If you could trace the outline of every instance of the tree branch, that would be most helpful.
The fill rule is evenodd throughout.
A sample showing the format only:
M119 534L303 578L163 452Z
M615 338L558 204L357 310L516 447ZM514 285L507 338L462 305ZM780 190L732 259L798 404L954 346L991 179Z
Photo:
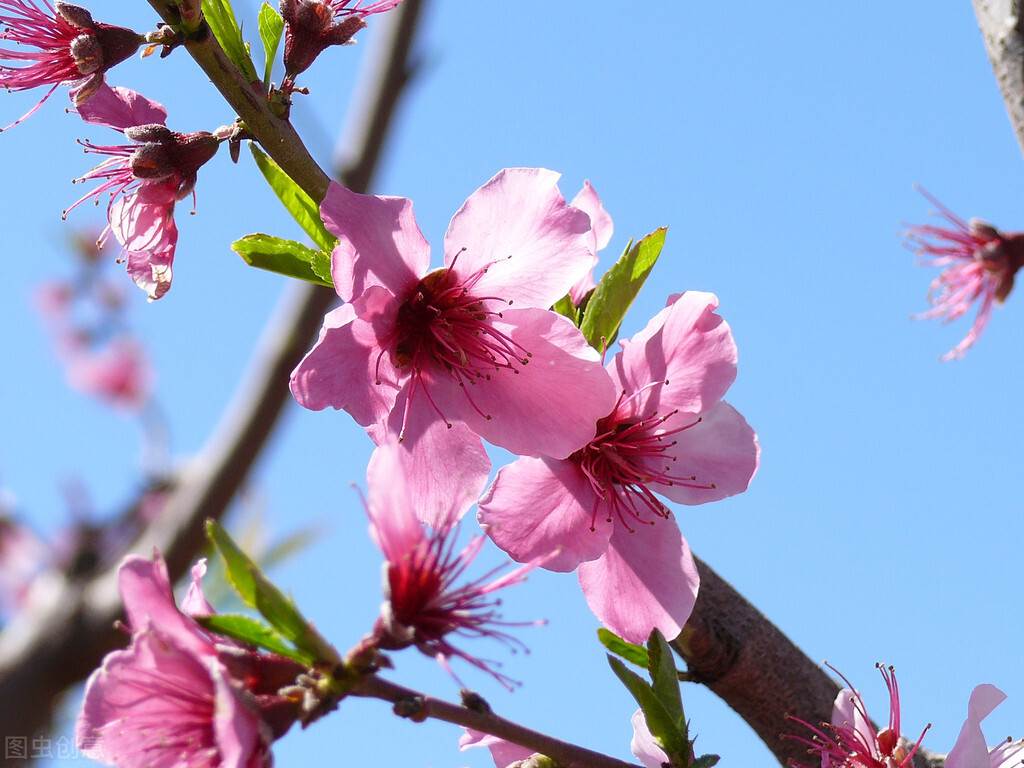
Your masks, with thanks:
M170 494L163 512L131 547L131 551L148 551L155 545L164 553L172 578L179 578L203 546L202 523L206 517L220 518L245 480L290 399L287 385L289 374L309 346L335 296L329 289L299 284L288 288L281 306L268 323L252 361L225 416L199 453L169 480ZM113 624L122 612L116 585L116 567L86 578L54 572L45 574L34 584L30 604L0 634L0 719L5 733L29 736L45 732L59 693L87 676L107 652L124 643ZM411 75L409 56L425 0L406 0L399 9L380 21L383 40L350 144L350 162L341 169L342 181L357 191L365 191L376 167L401 94ZM316 200L322 199L329 181L289 124L275 117L235 70L210 35L204 41L186 46L267 151ZM167 13L164 2L148 0L161 13Z
M1022 150L1024 150L1024 20L1021 15L1021 5L1019 0L973 0L973 6L990 60L1009 115L1010 121Z
M789 714L811 723L830 722L833 704L840 687L821 667L807 656L769 620L703 561L696 559L701 581L695 608L683 631L673 644L687 663L689 672L719 696L749 724L784 766L791 760L807 762L806 748L795 742L781 738L782 734L798 731L799 727L786 719ZM943 758L920 750L914 761L916 768L942 768Z
M640 768L635 765L554 738L517 724L486 711L472 709L433 698L370 674L364 678L350 695L380 699L395 704L413 704L416 716L440 720L493 735L551 758L562 768Z

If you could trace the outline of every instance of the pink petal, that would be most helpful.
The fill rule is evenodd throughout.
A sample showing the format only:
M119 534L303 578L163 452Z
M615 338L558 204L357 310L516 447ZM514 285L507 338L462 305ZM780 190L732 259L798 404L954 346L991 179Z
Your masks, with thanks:
M593 515L593 506L597 498L591 486L575 462L523 457L500 469L494 482L480 501L478 518L485 533L513 559L519 562L529 562L558 550L558 554L543 563L544 567L556 571L572 571L582 562L596 559L606 552L613 527L603 514Z
M643 643L655 627L669 639L676 638L691 613L697 596L699 576L688 546L673 518L665 519L658 518L653 525L637 524L633 533L620 524L616 525L606 554L597 560L584 563L578 569L579 580L588 604L593 612L604 625L630 642Z
M140 289L145 291L150 301L155 301L163 297L170 289L173 276L173 262L176 249L172 248L154 251L126 251L126 267L129 275Z
M387 353L382 354L372 322L385 323L378 314L369 322L357 317L354 305L348 304L329 312L325 317L318 341L293 371L290 385L293 396L299 404L312 410L321 410L329 406L348 411L359 424L367 426L383 420L393 407L399 388L396 374Z
M574 305L580 306L589 292L596 288L596 284L593 269L591 269L576 283L572 287L568 293Z
M151 626L159 627L161 633L185 650L198 655L213 655L214 649L213 644L194 621L179 610L175 603L165 563L160 555L155 552L153 560L134 555L125 558L118 570L119 588L129 625L136 632L142 631Z
M381 285L397 296L402 296L415 286L428 269L430 249L415 220L412 201L405 198L356 194L338 183L332 183L320 209L325 227L339 239L332 255L332 275L336 290L342 299L349 301L372 285Z
M485 486L491 465L480 439L463 424L456 424L450 429L427 408L413 408L404 441L395 443L397 452L395 471L400 471L409 488L409 495L416 501L412 506L418 519L436 529L445 529L458 522L478 499ZM399 418L405 402L405 392L403 392L392 415L393 419Z
M614 227L612 219L603 206L601 199L589 180L585 180L582 188L569 205L584 211L589 216L593 233L595 238L595 251L602 251L609 243L614 231Z
M990 768L989 749L981 728L981 722L1001 703L1006 699L1006 695L991 683L976 686L969 699L968 715L961 729L956 742L946 759L946 768Z
M533 751L495 736L489 735L472 729L464 728L464 733L459 742L460 752L471 748L482 747L490 749L496 768L507 768L512 763L526 759L534 755Z
M833 726L852 728L860 737L861 743L869 746L872 754L876 759L880 758L877 747L877 734L870 722L862 715L860 710L855 704L855 698L859 698L859 694L851 689L843 688L837 695L834 702L831 722Z
M668 757L655 740L648 727L642 710L637 709L631 717L631 722L633 729L633 735L630 746L632 754L647 768L661 768L670 762Z
M191 617L200 617L212 615L215 611L206 598L202 589L202 581L207 569L207 558L200 558L191 569L191 582L181 605L181 611Z
M159 103L148 99L140 94L127 88L109 86L104 84L90 97L77 107L77 112L85 122L121 130L135 126L151 124L166 124L167 110Z
M148 251L163 250L176 244L178 235L173 215L175 206L177 185L159 182L143 184L133 195L117 198L110 207L109 218L111 232L126 251Z
M441 374L433 384L435 402L450 420L464 420L473 431L492 443L519 455L542 455L564 459L595 436L596 422L612 410L616 397L612 382L601 367L598 353L590 347L571 321L550 311L535 309L505 310L503 319L494 320L493 327L513 340L532 355L528 364L518 367L519 374L503 369L465 389L460 388L449 376Z
M622 344L623 348L609 366L609 371L619 388L632 393L654 382L669 381L667 385L650 388L636 402L636 413L667 412L676 408L684 413L699 414L722 398L736 376L737 351L729 326L715 311L718 305L717 297L709 293L689 291L670 300L669 305L655 316L644 329Z
M219 768L254 768L269 764L263 758L267 748L261 729L262 723L254 711L242 700L241 695L226 678L225 671L218 663L211 661L211 672L215 690L214 733L220 756Z
M759 465L760 447L755 433L740 414L729 403L719 402L700 416L701 422L671 437L677 443L664 452L672 462L672 473L678 476L695 476L697 483L714 484L712 489L686 487L680 484L656 486L657 492L677 502L688 504L701 504L735 495L746 490ZM694 417L684 414L680 414L664 423L667 431L694 422Z
M589 216L567 205L556 185L560 174L544 169L514 168L501 171L469 197L452 219L445 237L445 266L455 265L456 274L463 278L487 268L474 289L477 295L499 297L520 307L548 308L565 295L595 262Z
M371 524L370 531L371 535L389 562L399 562L404 554L413 550L425 536L423 529L415 514L416 501L407 482L407 463L410 459L409 454L401 449L393 435L373 452L367 468L367 509Z

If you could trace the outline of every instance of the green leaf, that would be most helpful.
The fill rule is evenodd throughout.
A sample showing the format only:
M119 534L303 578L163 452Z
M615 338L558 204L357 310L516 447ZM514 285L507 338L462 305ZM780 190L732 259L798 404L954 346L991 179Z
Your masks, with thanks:
M260 9L258 17L258 26L265 53L265 68L263 82L268 90L270 86L273 66L280 43L284 27L284 22L279 12L268 3L264 2Z
M720 756L711 754L705 754L691 762L691 768L711 768L719 763L720 759Z
M649 729L659 745L674 762L685 766L690 744L651 686L614 656L608 655L607 659L613 671L634 698L642 711Z
M214 547L220 554L224 564L227 580L231 584L245 604L253 608L257 608L256 593L256 583L251 571L255 567L252 562L241 550L218 522L211 519L206 521L206 533L209 540Z
M647 645L650 675L655 693L675 722L680 724L685 737L686 729L677 671L671 649L665 638L658 629L654 629L650 634Z
M661 253L668 228L663 227L656 230L635 243L631 241L620 258L604 275L591 296L579 327L590 345L601 351L603 347L610 347L617 335L625 314L636 297Z
M297 242L259 233L247 235L232 243L231 247L250 266L333 288L330 272L330 253L310 248Z
M578 328L580 319L578 309L573 302L571 296L567 294L552 306L551 310L570 319Z
M238 614L215 614L203 617L196 617L196 621L212 632L267 650L305 665L311 665L314 659L290 646L280 634L259 620L249 616Z
M325 228L320 216L319 205L286 174L276 163L252 142L250 148L257 165L269 185L287 210L318 247L329 253L333 248L336 240Z
M202 0L202 10L208 24L216 39L227 55L238 68L249 82L257 81L258 77L249 53L249 48L242 38L242 34L233 11L230 0Z
M640 667L647 668L649 663L647 650L643 647L626 641L606 628L600 628L597 632L599 641L611 652Z

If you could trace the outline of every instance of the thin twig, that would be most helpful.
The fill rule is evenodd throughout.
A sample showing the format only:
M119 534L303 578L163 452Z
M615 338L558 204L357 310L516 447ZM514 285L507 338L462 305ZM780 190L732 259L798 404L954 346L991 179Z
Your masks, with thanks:
M287 377L306 350L335 296L330 290L298 284L287 289L280 308L269 321L250 365L226 414L201 451L170 480L171 491L163 513L129 549L144 552L156 545L164 553L173 579L181 576L203 545L201 524L206 517L220 517L245 481L289 400ZM88 578L70 578L58 572L46 573L34 584L30 603L0 634L0 721L4 735L29 736L46 732L58 695L94 670L104 654L125 642L113 625L122 612L116 588L116 572L112 569ZM350 146L355 161L345 169L342 180L357 191L368 187L401 94L411 75L409 56L425 0L408 0L393 14L379 21L387 49L382 55L389 65L371 69L374 82L365 92L376 95L361 112L361 122L375 130L355 130ZM246 123L261 126L260 141L271 155L316 199L322 199L328 179L307 152L290 126L262 113L266 106L244 102ZM203 62L217 64L206 70L217 86L237 96L242 91L237 76L223 67L224 54L214 43L190 44L187 50Z
M380 699L395 704L410 706L418 717L436 719L493 735L551 758L562 768L638 768L638 766L560 740L517 724L488 712L469 708L437 699L370 674L350 693L357 696Z

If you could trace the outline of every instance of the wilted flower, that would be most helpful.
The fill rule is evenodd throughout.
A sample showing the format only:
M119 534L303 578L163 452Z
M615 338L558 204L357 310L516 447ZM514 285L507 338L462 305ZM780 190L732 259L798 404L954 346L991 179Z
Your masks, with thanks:
M181 134L165 127L166 111L161 105L127 89L102 86L93 98L77 109L86 122L111 127L123 133L133 143L117 145L100 145L82 141L87 153L106 155L107 159L75 181L79 183L94 182L100 183L67 209L64 215L82 203L108 193L111 198L107 208L108 226L100 240L112 233L124 250L129 274L153 301L169 291L178 233L174 220L175 203L193 193L199 168L216 154L221 140L206 131Z
M103 84L105 72L133 54L145 39L130 29L96 22L85 8L58 1L54 6L45 0L42 7L34 0L0 0L0 24L3 28L0 38L35 50L0 48L0 58L17 64L0 64L0 88L17 91L50 85L49 90L32 110L7 128L13 127L33 114L61 84L73 85L72 98L80 106L96 93Z
M835 670L846 685L836 697L831 722L817 726L795 717L788 718L809 730L809 735L784 734L784 738L807 745L809 754L819 757L821 768L905 768L912 765L913 758L931 725L926 725L915 743L910 742L902 736L899 690L893 668L876 664L888 689L890 701L888 723L880 730L875 730L862 698L847 679Z
M347 304L327 315L319 340L291 375L292 394L306 408L343 407L364 427L384 426L415 445L418 428L434 422L463 423L488 441L518 454L566 457L593 437L595 421L612 408L616 393L596 354L573 323L547 309L566 294L593 263L593 237L587 215L565 203L557 187L558 174L545 169L504 169L474 193L454 216L445 237L445 267L428 272L429 247L415 222L411 201L402 198L359 195L333 183L320 209L327 228L340 238L331 259L335 288Z
M382 649L399 649L412 646L447 665L447 660L456 656L489 673L509 687L513 681L494 670L495 663L482 660L453 645L454 637L476 638L487 637L522 647L504 629L515 625L501 620L494 594L503 588L523 581L535 562L498 577L499 567L475 579L459 582L487 539L478 535L463 550L456 551L456 524L475 501L486 481L487 466L465 463L448 467L446 476L431 484L413 478L419 469L413 456L391 438L376 449L367 468L368 506L372 536L385 556L384 577L385 601L369 642ZM436 520L438 526L426 531L416 515Z
M402 0L379 0L367 3L363 0L281 0L280 9L286 25L284 59L287 80L293 82L294 78L306 70L326 48L336 45L344 45L352 42L355 34L366 27L365 17L388 11L399 5Z
M961 358L977 340L988 323L995 303L1002 303L1012 290L1016 273L1024 263L1024 233L1004 233L987 223L976 219L965 222L924 191L926 198L936 206L939 213L951 226L920 225L908 229L907 245L923 258L923 265L943 268L930 286L928 300L933 309L917 314L918 319L942 318L948 322L961 318L974 304L978 305L975 321L963 340L943 356L944 361Z
M602 623L631 642L644 642L654 627L670 638L677 636L695 604L699 577L690 551L661 495L681 504L702 504L745 491L758 466L759 450L756 435L736 409L721 400L736 376L737 352L729 326L715 311L719 302L712 293L688 292L673 297L642 331L630 338L606 368L620 393L616 404L597 421L595 437L564 460L524 457L502 468L480 503L479 521L493 541L514 559L524 563L558 546L562 553L544 565L559 572L577 570L586 601Z
M264 768L271 765L270 742L284 733L298 715L298 704L264 692L288 685L303 669L289 660L248 650L206 632L191 618L212 612L199 587L206 566L201 562L192 570L193 582L180 610L175 605L165 564L158 555L152 560L132 556L126 559L119 571L120 588L133 638L128 649L110 653L88 682L76 730L78 747L90 758L123 768L148 768L155 765L176 765L198 768Z

